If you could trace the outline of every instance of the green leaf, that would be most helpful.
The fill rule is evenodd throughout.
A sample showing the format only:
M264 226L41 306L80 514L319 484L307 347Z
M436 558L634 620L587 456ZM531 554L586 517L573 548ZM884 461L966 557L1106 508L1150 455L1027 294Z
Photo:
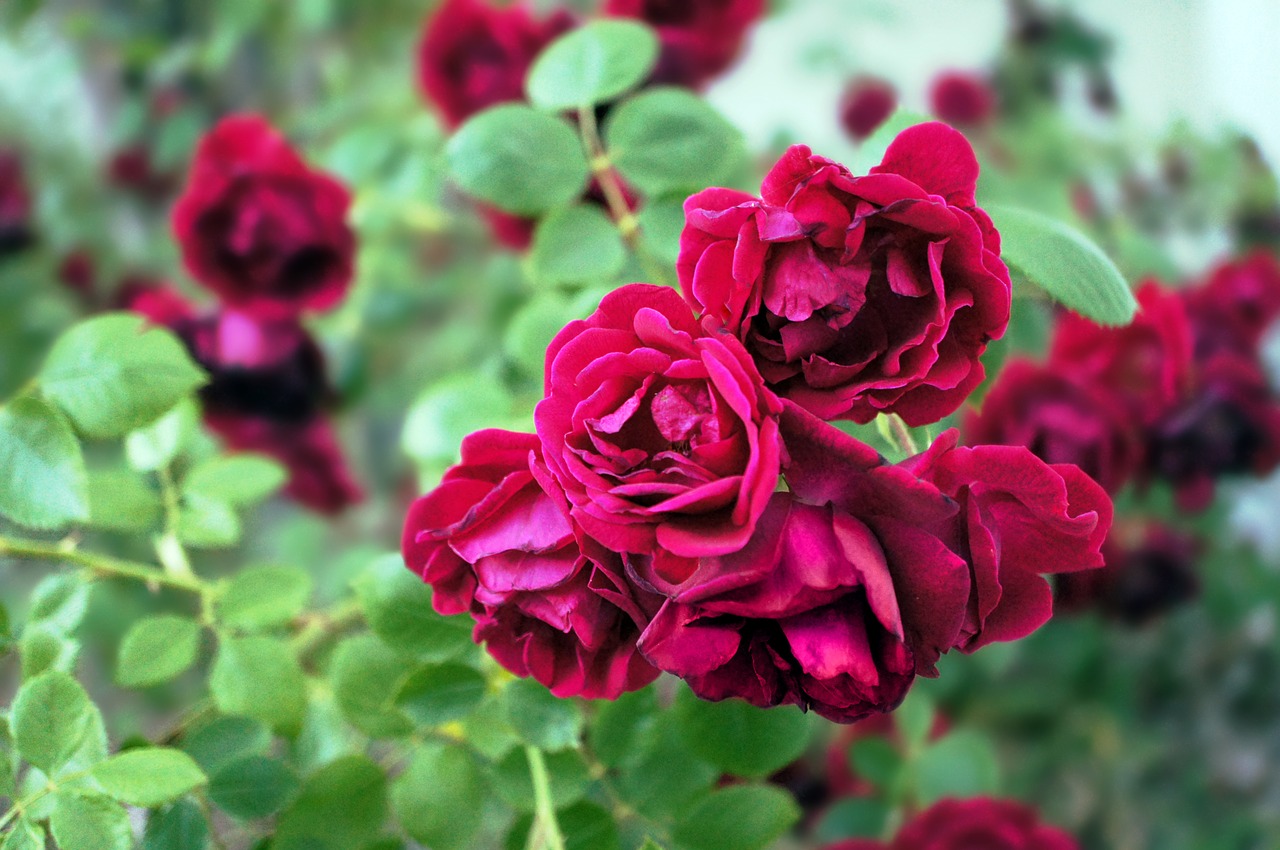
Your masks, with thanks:
M198 419L196 405L188 398L181 401L171 410L153 423L128 434L125 441L126 455L130 467L140 471L152 471L167 467L195 432Z
M80 684L68 674L60 672L47 672L25 682L18 692L12 710L12 731L15 745L22 758L51 775L70 761L92 733L97 710Z
M904 763L903 756L895 746L884 738L873 737L855 741L847 755L851 767L855 775L865 780L881 790L891 789Z
M1137 303L1121 272L1099 247L1078 231L1057 220L1029 210L1006 207L987 208L1000 234L1001 258L1015 271L1067 307L1103 325L1125 325L1131 321L1137 310Z
M618 850L620 843L617 825L612 815L602 807L590 802L582 801L557 813L557 819L564 839L566 850ZM508 850L524 850L533 824L533 814L526 814L516 820L508 834L505 845Z
M94 527L113 531L139 533L153 530L158 524L162 509L159 493L135 472L120 469L112 470L89 471L88 481L89 518L88 524Z
M446 618L434 612L431 601L431 588L406 568L400 555L392 554L378 558L355 582L358 597L371 629L387 644L395 649L429 661L452 660L472 649L471 630L472 620L468 617Z
M116 672L116 682L124 688L137 688L151 686L174 678L190 667L196 660L199 651L201 628L197 622L191 619L174 615L160 615L137 620L121 641Z
M731 775L751 777L765 776L795 761L808 746L812 724L810 716L789 708L760 709L738 700L711 702L701 700L685 687L676 695L675 720L684 741L693 753Z
M526 743L548 752L552 752L577 746L584 722L581 710L576 702L556 697L543 685L531 679L519 679L509 684L504 691L508 721L519 737Z
M307 572L296 567L267 565L245 569L234 577L219 600L217 607L218 618L224 625L244 630L259 630L286 624L303 611L313 590L313 580Z
M178 534L183 542L193 547L215 549L232 547L240 538L242 531L241 522L230 504L195 492L184 494L178 525Z
M17 523L35 529L54 529L89 518L88 484L80 446L65 419L53 408L36 398L22 397L0 407L0 513Z
M195 493L237 507L253 505L267 498L285 483L287 476L285 469L277 462L266 457L252 454L236 454L228 456L217 456L206 460L195 466L182 482L183 490L189 493Z
M512 415L513 402L509 393L499 382L485 381L478 382L467 376L439 383L425 390L414 403L406 418L401 440L404 452L419 463L444 462L457 462L461 440L473 431L492 426L494 422L506 420Z
M66 635L74 632L83 619L87 610L90 585L75 575L63 574L53 574L42 579L33 590L28 616L28 628L34 624L45 625L60 634Z
M192 758L180 750L162 747L148 747L130 750L111 757L93 768L92 774L108 795L129 805L150 808L172 801L206 783L207 777Z
M183 738L182 747L201 767L211 778L227 763L248 755L265 755L271 746L271 732L262 722L245 717L219 716L191 731Z
M206 850L209 834L209 825L199 807L189 800L184 800L154 813L148 819L141 850Z
M591 781L589 769L581 754L573 749L546 754L544 761L548 772L551 799L555 808L562 808L582 799ZM517 811L533 811L535 806L534 792L528 760L524 748L514 748L494 766L491 776L496 793Z
M456 664L445 664L421 669L409 675L400 685L395 697L395 706L416 724L423 726L436 726L463 718L479 705L485 696L486 684L484 677L472 668Z
M57 340L38 377L43 394L68 415L77 429L88 436L99 438L119 437L153 421L205 381L205 374L195 365L179 340L170 331L148 325L140 315L109 314L89 319L71 328Z
M394 697L408 666L405 659L373 635L364 634L346 639L335 649L330 672L337 704L349 723L374 738L390 738L408 736L413 730L413 723L394 706Z
M503 348L508 357L518 365L525 374L538 379L542 378L548 346L568 321L574 318L574 303L562 293L553 291L544 291L537 294L510 318L503 341Z
M133 846L132 830L126 810L109 798L100 795L82 796L69 793L57 795L57 803L50 818L51 831L60 850L130 850Z
M626 260L626 250L616 225L606 212L596 205L578 204L552 212L540 221L534 233L531 252L534 276L540 282L550 285L597 283L612 280L621 270Z
M295 771L281 760L259 755L248 755L225 763L211 776L208 792L211 801L229 815L241 820L253 820L269 816L281 810L297 793L300 783Z
M640 742L655 722L658 710L656 690L650 686L641 690L623 694L617 700L602 702L597 709L588 731L591 750L599 762L607 767L617 767L638 750Z
M654 820L665 820L681 814L700 799L722 775L721 770L696 757L686 745L675 723L658 721L641 735L623 763L616 784L621 797L637 811ZM652 781L657 774L665 777L661 783Z
M835 842L850 838L873 838L883 834L889 811L889 805L884 801L877 798L841 799L826 809L816 829L816 839L821 842Z
M64 636L49 626L41 624L34 624L26 628L23 632L19 648L21 659L21 672L23 680L29 680L50 671L72 672L77 660L80 647L78 641Z
M540 54L530 69L526 79L526 89L532 103L549 111L587 108L613 99L644 82L653 69L658 57L659 41L652 29L637 21L603 18L578 27L555 41Z
M734 152L744 145L740 133L701 98L685 88L653 88L625 101L612 112L605 128L605 141L608 154L624 178L648 195L661 195L683 190L696 190L720 181L735 164Z
M460 186L473 196L516 215L533 216L574 200L585 188L590 169L577 134L565 121L524 105L506 104L486 110L469 119L453 136L445 150L449 170Z
M214 701L221 712L260 720L276 730L285 733L296 732L302 721L306 705L306 691L304 675L295 656L284 641L266 637L223 638L210 677L210 687Z
M391 789L391 804L396 817L406 832L416 841L437 850L471 847L473 838L483 822L487 784L472 755L463 746L428 744L418 749L408 767L395 781Z
M1000 778L999 764L990 741L979 733L968 730L960 730L947 735L924 750L914 764L914 791L921 805L927 806L940 799L948 797L968 797L995 794L999 792Z
M768 846L799 820L800 809L790 794L774 786L734 786L714 792L691 809L675 826L672 834L677 844L686 850L759 850Z
M348 756L329 763L307 779L297 799L280 816L273 850L303 850L307 848L323 848L327 850L347 850L360 846L378 835L387 814L386 779L381 768L365 756Z
M23 819L18 819L0 844L0 850L44 850L46 843L43 831L38 824L32 824Z
M644 246L663 262L672 266L676 264L679 256L680 240L685 224L684 195L660 199L648 199L638 214L638 218Z
M912 690L906 699L892 715L896 727L908 752L916 751L927 742L934 725L935 715L935 707L931 698L921 689Z

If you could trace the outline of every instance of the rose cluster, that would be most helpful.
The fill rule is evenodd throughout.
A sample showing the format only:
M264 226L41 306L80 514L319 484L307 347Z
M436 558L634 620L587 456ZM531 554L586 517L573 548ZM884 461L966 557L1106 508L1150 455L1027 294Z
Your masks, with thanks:
M202 314L172 288L142 285L123 288L122 304L175 331L211 379L200 392L206 425L234 450L259 452L277 459L290 472L286 492L315 511L336 512L361 498L361 491L351 477L327 413L333 398L322 352L301 321L306 312L331 309L344 298L353 276L355 238L346 220L350 199L347 190L333 178L309 168L280 134L259 116L226 117L200 141L184 193L173 210L173 226L188 273L219 298L216 310Z
M866 839L854 839L826 846L825 850L977 850L1079 850L1080 845L1075 838L1055 827L1044 824L1035 810L1016 801L986 798L974 798L965 800L945 799L916 815L903 825L891 841L883 842Z
M870 175L860 177L797 146L767 176L760 198L715 188L688 199L679 271L683 295L665 287L633 283L608 294L591 317L566 325L546 351L545 397L535 408L535 435L483 430L463 441L461 462L411 508L402 538L406 565L433 586L436 611L473 616L476 636L509 671L539 680L560 696L614 697L670 671L705 699L741 698L757 706L796 704L842 723L893 709L918 675L934 675L940 654L1026 636L1051 616L1051 590L1041 574L1096 568L1113 509L1106 493L1075 466L1047 464L1022 447L959 447L949 431L924 452L896 465L829 422L838 417L866 421L883 412L926 424L950 413L983 377L978 357L1009 319L1010 287L992 222L974 203L977 163L962 135L942 125L926 124L903 132Z
M524 101L526 75L540 52L556 39L580 25L580 18L563 8L541 19L524 0L505 7L494 6L492 0L444 0L427 22L418 51L418 83L427 100L435 107L447 128L454 129L480 111L503 103ZM747 32L765 11L763 0L605 0L601 12L604 16L637 19L653 27L660 41L660 55L647 85L672 85L700 89L731 66L741 51ZM536 222L483 204L480 208L499 242L515 250L528 249ZM584 196L584 201L605 206L605 196L594 180ZM624 187L628 204L634 208L637 199Z

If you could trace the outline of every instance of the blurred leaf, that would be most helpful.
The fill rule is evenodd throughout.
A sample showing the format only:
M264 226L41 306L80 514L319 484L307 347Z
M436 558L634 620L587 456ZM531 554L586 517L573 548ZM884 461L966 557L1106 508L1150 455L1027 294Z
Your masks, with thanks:
M361 846L379 833L387 814L386 779L381 768L366 757L353 755L341 758L323 767L306 780L298 797L280 816L273 850L306 850L311 847L327 850L347 850Z
M39 375L41 392L68 415L77 429L88 436L100 438L119 437L155 420L205 381L205 374L196 366L178 339L167 330L149 325L140 315L108 314L83 321L63 334L55 343Z
M464 437L473 432L511 418L513 403L510 395L500 383L491 381L478 381L469 376L459 376L430 387L422 393L412 406L405 421L402 437L403 450L412 458L421 463L436 461L455 463L458 458L460 445Z
M688 90L677 88L653 88L626 100L613 110L605 127L605 139L608 155L624 178L648 195L660 195L683 190L698 190L718 182L733 164L732 151L744 144L738 131L706 102Z
M573 304L561 293L545 291L537 294L509 320L504 341L504 348L508 356L520 366L526 374L541 379L543 373L547 347L569 320L575 318Z
M585 189L589 168L577 135L563 120L523 105L507 104L486 110L469 119L455 134L445 148L449 170L462 188L475 197L513 214L532 216L572 201Z
M131 626L121 642L116 672L116 683L123 687L136 688L154 685L176 677L190 667L196 660L199 651L201 626L193 619L172 615L158 615L138 620Z
M576 746L582 732L584 721L580 707L573 701L556 697L546 687L531 679L519 679L509 684L503 692L507 707L508 722L524 742L545 751L552 752Z
M53 774L72 759L94 732L96 709L80 684L68 674L60 672L48 672L26 682L19 690L12 708L12 732L15 746L22 758L48 774Z
M469 617L444 618L432 609L430 587L406 568L400 554L390 554L377 559L355 582L358 597L371 629L387 644L395 649L429 661L449 661L472 649L471 630L472 623Z
M994 207L987 210L1000 234L1002 258L1009 266L1065 306L1103 325L1125 325L1131 321L1137 309L1137 304L1127 282L1113 263L1099 247L1078 231L1059 221L1029 210L1006 207Z
M538 107L551 111L585 108L611 100L642 83L651 72L658 58L659 40L651 28L637 21L622 19L594 20L572 30L542 51L527 73L526 87L530 100Z
M622 764L616 784L619 793L626 802L642 814L655 819L667 819L681 814L697 802L722 775L721 770L696 757L689 749L675 723L658 721L641 737ZM664 777L663 782L654 782L652 778L659 775Z
M89 523L92 527L122 532L144 532L154 529L160 519L162 508L159 493L136 473L128 470L112 470L90 471L88 479Z
M43 831L38 824L32 824L21 818L14 823L12 828L5 836L4 840L0 845L0 850L44 850L46 843Z
M281 733L296 732L301 723L306 706L306 691L303 673L288 645L283 641L266 637L244 637L240 638L223 638L210 677L210 690L217 706L224 714L241 715L260 720Z
M612 815L602 807L590 802L582 801L557 813L557 818L565 843L566 850L618 850L620 843L618 828ZM516 820L507 836L506 847L510 850L524 850L533 822L533 814L526 814Z
M235 575L217 603L217 616L222 623L233 628L249 630L259 630L286 624L301 613L312 593L313 581L308 573L296 567L268 565L246 569Z
M890 810L888 804L879 798L840 799L825 810L816 828L816 839L821 842L835 842L849 838L876 838L883 834Z
M192 469L181 483L185 492L198 494L236 507L253 505L268 497L283 485L287 477L285 469L277 462L264 456L238 453L234 455L213 457L202 462Z
M228 503L193 492L184 495L178 523L178 534L183 543L196 548L218 549L231 547L239 541L242 531L240 520L233 509Z
M64 636L51 627L41 624L24 628L19 647L21 659L21 672L23 680L29 680L43 673L55 670L69 673L74 668L79 652L79 642Z
M186 754L179 750L161 747L147 747L127 751L111 757L94 767L92 774L108 795L129 805L150 808L169 802L206 783L207 779L196 763Z
M405 737L413 731L413 723L393 705L396 691L406 672L406 660L373 635L364 634L345 639L334 652L330 674L337 704L349 723L374 738Z
M693 753L732 775L750 777L765 776L795 761L807 747L812 726L810 716L793 709L760 709L738 700L711 702L699 699L687 688L681 688L677 696L674 718L683 740Z
M167 467L194 433L196 429L198 416L195 404L189 399L183 399L173 409L151 424L128 433L125 442L126 454L130 467L140 471L152 471Z
M788 792L772 786L735 786L716 791L690 810L674 827L673 836L678 845L689 850L760 850L768 846L800 819L800 809Z
M291 767L282 761L262 755L249 755L233 759L221 765L211 777L208 792L211 801L224 812L239 820L252 820L270 816L284 807L298 791L300 783L296 774Z
M855 741L847 753L847 757L854 774L882 790L891 788L904 764L903 756L893 744L884 738L872 737Z
M535 278L544 284L555 285L582 283L597 283L610 280L621 270L626 258L626 251L616 225L606 212L597 205L579 204L554 211L540 221L534 233L531 255Z
M623 763L625 759L637 751L643 736L652 726L658 711L656 690L652 686L641 690L622 694L617 700L601 702L588 729L590 748L595 757L606 767L615 767Z
M182 748L212 777L226 764L247 755L265 755L269 749L271 742L271 732L262 722L245 717L219 716L189 732L183 739Z
M90 585L74 574L52 574L42 579L32 591L30 607L28 613L28 628L32 624L42 624L60 634L67 635L75 631L84 618L88 607Z
M34 529L54 529L89 518L89 503L86 472L79 444L66 421L57 411L35 397L21 397L0 407L0 513L17 523Z
M968 797L997 794L999 790L999 765L991 742L977 731L959 730L947 735L924 750L913 765L914 775L913 789L921 805L928 806L940 799L950 797Z
M51 833L61 850L130 850L133 846L132 830L126 810L111 799L100 795L82 796L71 793L57 794L57 803L50 818Z
M427 744L418 749L408 767L394 782L391 789L391 801L396 818L407 833L416 841L437 850L471 847L473 838L482 824L486 784L473 756L462 747L453 745Z
M547 754L544 759L549 777L550 794L554 805L558 810L582 799L590 782L589 768L577 750L564 750ZM524 748L515 748L509 752L494 766L491 774L494 788L500 797L518 811L531 812L535 807L534 793L528 760Z
M648 199L638 214L638 218L644 245L659 259L665 263L674 266L679 258L680 238L685 224L684 205L684 195L658 199Z
M895 725L901 736L903 744L908 752L913 752L923 745L928 739L935 722L935 707L933 702L922 689L915 689L909 693L906 699L892 715Z
M182 800L171 806L153 813L148 817L142 850L206 850L209 834L209 825L199 807L189 800Z
M419 726L436 726L465 717L482 702L486 691L485 677L472 668L456 664L445 664L423 668L409 675L400 685L395 697L395 706Z

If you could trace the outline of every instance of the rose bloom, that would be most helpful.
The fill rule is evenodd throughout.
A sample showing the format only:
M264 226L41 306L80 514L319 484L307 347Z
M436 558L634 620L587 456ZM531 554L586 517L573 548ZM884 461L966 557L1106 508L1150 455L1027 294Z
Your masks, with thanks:
M1073 837L1054 827L1043 824L1035 810L1019 802L986 798L976 798L965 800L942 800L914 817L903 826L885 850L1039 850L1079 850L1079 845Z
M658 674L636 651L636 638L648 616L621 575L619 558L584 542L569 516L568 505L540 462L538 439L534 436L489 429L468 436L462 444L461 462L447 472L439 486L413 504L406 521L402 548L407 566L433 587L433 607L442 614L470 612L476 621L474 636L509 672L539 681L560 697L612 698L650 683ZM593 557L587 556L582 543L593 549Z
M655 555L662 571L674 576L690 573L699 557L737 551L748 541L778 482L782 449L778 426L779 400L765 388L742 344L728 334L704 334L674 289L634 283L609 293L589 319L569 323L555 338L547 350L545 399L536 406L535 421L547 467L566 492L574 519L590 536L613 551Z
M949 71L941 74L934 80L930 88L929 97L932 112L938 118L950 124L960 127L978 127L989 123L995 115L998 97L987 81L975 74L961 71Z
M427 99L436 106L448 128L455 128L477 112L502 103L524 100L525 77L535 58L546 46L576 25L575 17L562 10L541 21L536 18L529 4L523 1L501 8L483 0L444 0L428 20L417 54L419 84Z
M761 199L728 189L711 188L688 199L678 267L682 292L709 330L725 329L741 338L771 388L824 419L847 418L866 423L880 413L897 413L912 426L935 422L955 410L984 378L980 357L989 340L1003 335L1010 313L1010 278L999 256L999 235L973 198L979 165L963 135L940 123L929 123L904 130L890 146L882 163L863 178L799 145L790 149L764 180Z
M1130 625L1141 625L1195 598L1201 589L1196 562L1204 544L1201 539L1158 522L1118 523L1102 549L1105 568L1079 573L1064 574L1056 577L1055 602L1057 609L1076 612L1095 608L1108 617Z
M1133 428L1124 405L1111 395L1072 377L1069 370L1049 368L1018 357L1007 363L982 403L981 412L970 411L964 421L964 441L973 446L986 444L1024 446L1047 463L1073 463L1114 495L1128 482L1142 460L1142 435Z
M892 84L875 77L859 76L850 81L842 97L840 107L840 124L852 138L858 141L866 139L892 115L897 105L897 93Z
M15 151L0 149L0 257L18 252L29 246L35 240L31 228L32 201L25 177L21 159Z
M310 169L263 118L247 115L225 118L199 143L186 187L173 212L173 226L187 269L198 281L215 292L227 305L273 319L295 315L302 309L323 310L336 306L343 298L353 276L355 238L346 220L351 197L337 180Z
M1240 260L1225 263L1216 268L1206 284L1180 292L1186 302L1194 338L1196 358L1207 360L1215 354L1232 353L1247 357L1256 357L1264 336L1280 317L1280 264L1269 252L1257 251Z
M699 89L727 70L740 54L748 31L765 12L765 0L607 0L603 11L607 15L637 18L654 27L662 44L657 66L651 78L651 83L677 85Z

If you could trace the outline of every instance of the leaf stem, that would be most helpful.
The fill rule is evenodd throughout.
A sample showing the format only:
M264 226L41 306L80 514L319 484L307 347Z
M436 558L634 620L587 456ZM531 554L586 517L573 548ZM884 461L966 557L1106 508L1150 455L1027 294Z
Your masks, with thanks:
M10 810L0 818L0 830L4 829L12 820L22 815L24 811L46 796L73 782L86 777L91 773L90 768L69 774L57 780L50 779L44 787L24 798L15 802Z
M633 251L639 252L639 225L629 206L616 173L605 150L599 132L593 108L588 107L579 110L579 124L583 145L589 161L592 173L600 186L611 213L624 240Z
M202 595L211 593L212 589L193 575L179 575L166 572L146 564L118 559L113 557L78 551L73 541L67 540L55 543L0 537L0 555L29 560L41 560L60 561L82 567L98 575L129 578L150 584L170 587Z
M919 449L908 427L898 414L887 414L887 420L899 445L910 457L919 453Z
M565 850L565 844L557 819L551 796L549 777L542 751L535 746L527 745L525 749L535 796L535 820L530 835L529 845L530 849L544 846L549 850Z

